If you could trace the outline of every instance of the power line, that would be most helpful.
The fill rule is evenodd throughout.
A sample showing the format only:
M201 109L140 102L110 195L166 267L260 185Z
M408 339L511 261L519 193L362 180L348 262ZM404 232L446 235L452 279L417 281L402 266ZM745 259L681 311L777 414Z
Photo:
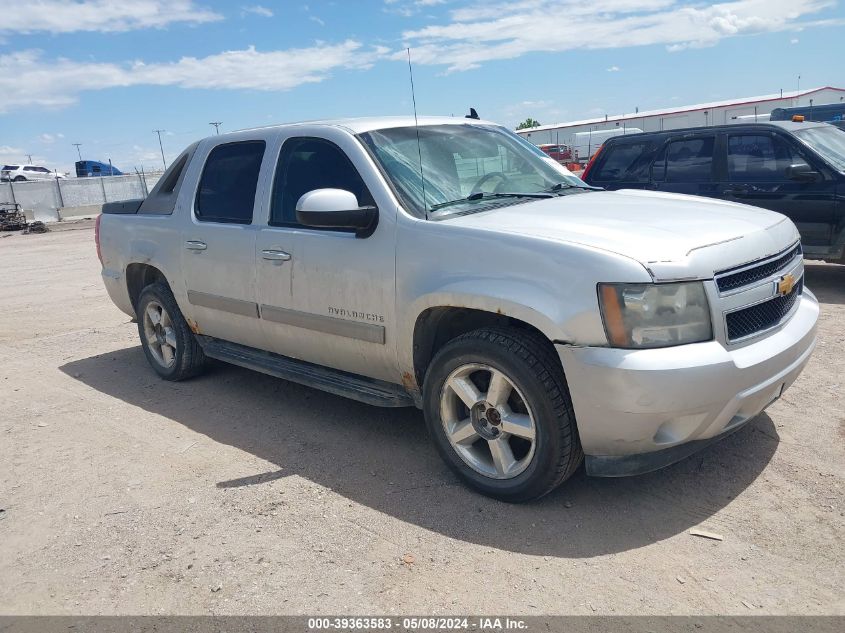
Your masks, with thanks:
M152 131L157 134L160 146L162 160L165 171L167 168L161 137L161 132L166 131L162 129L157 129Z
M81 160L82 162L80 147L81 147L81 143L72 143L72 145L76 147L78 152L80 162Z
M214 122L210 122L209 125L215 126L216 134L219 135L219 126L222 125L222 122L216 121Z

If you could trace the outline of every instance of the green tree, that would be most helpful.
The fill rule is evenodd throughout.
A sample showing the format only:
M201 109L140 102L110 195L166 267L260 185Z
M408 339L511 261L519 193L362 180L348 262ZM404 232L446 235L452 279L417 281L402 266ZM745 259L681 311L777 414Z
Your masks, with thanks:
M525 121L519 123L516 129L519 130L530 128L537 127L541 125L541 123L535 119L528 117Z

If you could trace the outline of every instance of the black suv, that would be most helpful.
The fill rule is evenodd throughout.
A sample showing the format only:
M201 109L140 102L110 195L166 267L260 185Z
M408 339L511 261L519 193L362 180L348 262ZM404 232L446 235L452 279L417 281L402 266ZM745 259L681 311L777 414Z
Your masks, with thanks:
M845 262L845 131L823 123L769 122L651 132L614 137L606 141L590 162L582 177L588 184L609 189L646 189L711 197L767 208L788 216L796 225L801 235L805 255L810 258Z

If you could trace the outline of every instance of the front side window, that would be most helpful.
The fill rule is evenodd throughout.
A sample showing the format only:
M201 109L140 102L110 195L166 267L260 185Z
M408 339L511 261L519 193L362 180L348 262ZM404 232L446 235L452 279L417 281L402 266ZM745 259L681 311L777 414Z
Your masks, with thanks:
M446 124L382 129L362 134L360 138L369 149L410 211L424 217L433 209L436 215L482 210L494 205L512 204L520 200L519 194L529 194L522 199L552 195L546 191L576 188L582 191L592 189L561 167L545 153L518 136L498 126L463 124L452 125Z
M649 162L645 159L648 143L621 144L610 145L599 168L595 173L593 179L598 182L624 181L629 182L647 182Z
M38 168L29 166L25 166L24 169L24 171L29 171L33 172L38 171Z
M755 181L788 181L787 170L791 165L805 162L781 139L768 135L730 135L728 141L728 175L730 180Z
M714 137L705 137L670 142L666 149L665 156L664 179L668 182L703 182L710 181L712 176ZM658 167L656 163L653 170L658 171ZM654 179L658 179L657 172Z
M373 199L362 178L346 154L336 144L323 139L307 137L289 139L284 143L278 161L273 187L270 224L276 226L301 226L296 219L296 205L302 195L314 190L328 188L340 189L354 193L360 206L375 205Z
M246 224L251 224L259 173L265 149L265 141L247 141L226 144L215 147L208 156L200 181L195 204L195 213L198 220L212 222Z

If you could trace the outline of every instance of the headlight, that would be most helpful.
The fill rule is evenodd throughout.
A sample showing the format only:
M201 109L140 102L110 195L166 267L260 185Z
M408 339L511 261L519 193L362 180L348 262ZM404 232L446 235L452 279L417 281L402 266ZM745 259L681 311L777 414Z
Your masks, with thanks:
M598 289L601 312L608 340L613 347L628 348L658 348L710 340L713 336L709 307L702 282L687 283L657 284L599 284Z

